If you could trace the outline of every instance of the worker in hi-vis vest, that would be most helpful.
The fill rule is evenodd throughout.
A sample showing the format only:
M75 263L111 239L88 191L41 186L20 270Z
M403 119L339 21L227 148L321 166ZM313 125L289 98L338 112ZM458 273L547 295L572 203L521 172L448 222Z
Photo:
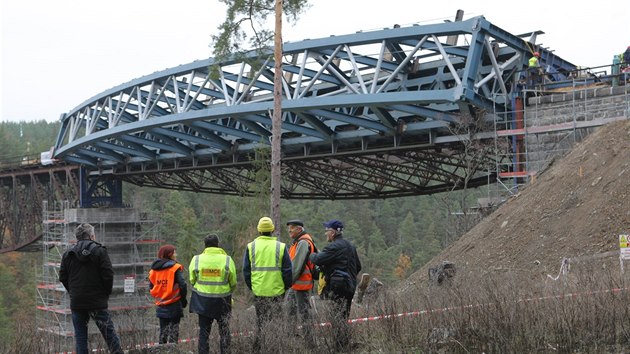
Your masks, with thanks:
M220 345L220 353L225 354L230 352L230 339L229 320L232 309L232 294L237 285L235 264L233 260L219 245L219 239L217 235L211 234L204 238L205 249L202 253L193 257L189 267L190 282L193 287L190 303L190 313L198 313L199 332L198 353L205 354L209 353L209 338L212 323L215 319L219 325Z
M540 59L540 52L534 52L532 57L528 61L529 82L528 85L529 88L535 88L536 85L540 83L541 71L539 59Z
M150 293L155 298L156 311L156 315L159 319L160 328L159 339L159 344L172 343L177 343L179 338L179 327L181 319L184 315L183 309L186 307L187 303L186 297L187 293L187 286L185 280L185 275L183 267L176 259L177 252L175 246L168 244L160 247L156 260L152 262L151 269L148 276Z
M259 221L257 227L259 235L256 239L248 244L244 254L243 269L244 279L247 286L254 294L254 302L257 319L257 331L253 348L255 352L260 352L265 346L260 341L265 335L264 331L267 323L275 318L279 318L282 314L282 306L285 293L292 283L292 266L286 245L271 234L276 229L270 217L262 217ZM271 347L262 351L272 351ZM267 337L273 337L270 332Z
M289 253L292 263L292 285L287 294L286 299L288 306L288 321L296 330L300 324L304 329L309 328L313 326L310 301L314 284L315 265L309 259L311 254L317 252L317 249L310 234L305 231L303 220L295 219L287 222L287 231L292 241L289 248ZM306 345L312 348L316 347L312 330L296 331L305 338Z

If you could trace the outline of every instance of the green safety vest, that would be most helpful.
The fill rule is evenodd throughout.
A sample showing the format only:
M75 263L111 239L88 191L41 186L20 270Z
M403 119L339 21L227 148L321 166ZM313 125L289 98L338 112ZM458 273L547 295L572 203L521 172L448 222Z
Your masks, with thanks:
M538 58L535 56L534 56L529 59L529 68L538 67Z
M268 236L260 236L247 245L248 253L251 265L251 280L252 290L255 296L266 297L272 297L281 295L285 293L285 288L281 268L286 245L276 240L276 237Z
M233 279L236 279L236 272L234 263L230 256L226 254L223 249L216 247L207 247L202 254L194 256L189 267L189 274L191 283L193 286L193 291L202 296L207 297L225 297L231 295L232 291L236 284L230 284L230 274L233 273Z

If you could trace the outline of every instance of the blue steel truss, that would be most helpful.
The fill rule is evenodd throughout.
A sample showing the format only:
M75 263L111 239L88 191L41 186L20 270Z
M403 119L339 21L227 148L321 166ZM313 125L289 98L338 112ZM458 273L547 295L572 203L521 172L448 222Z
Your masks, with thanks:
M394 28L287 43L283 45L282 158L282 197L287 198L373 198L434 193L463 186L486 183L495 171L487 170L493 154L476 157L478 168L471 172L465 147L465 140L493 138L492 134L461 132L462 117L473 117L491 127L494 120L511 119L496 113L508 111L512 96L518 95L532 50L542 53L541 64L559 81L577 67L534 43L537 32L521 36L513 35L495 26L481 16L464 21ZM85 166L92 176L113 176L139 185L238 195L252 194L254 164L261 147L270 147L274 67L271 52L252 53L216 64L212 59L197 61L136 79L96 95L61 117L62 125L55 147L55 157ZM220 65L219 75L216 79L208 73L210 65Z

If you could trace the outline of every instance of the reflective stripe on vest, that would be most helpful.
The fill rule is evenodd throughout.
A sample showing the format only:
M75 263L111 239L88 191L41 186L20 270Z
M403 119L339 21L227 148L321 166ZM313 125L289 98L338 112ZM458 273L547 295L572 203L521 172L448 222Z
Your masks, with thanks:
M291 288L295 290L302 291L309 290L313 288L313 279L312 270L314 267L314 265L309 259L307 255L306 263L302 272ZM298 238L297 242L294 242L291 246L289 250L289 254L292 261L294 260L298 245L299 241L304 240L308 242L309 248L309 255L314 252L314 245L311 238L309 234L305 234Z
M281 269L282 263L282 256L285 251L285 244L278 241L273 237L261 236L247 245L248 249L251 266L251 278L252 290L255 296L270 297L282 295L285 292Z
M229 283L230 265L230 259L229 254L225 256L225 267L213 267L216 265L205 261L201 268L199 267L200 259L199 261L200 255L196 255L195 258L194 267L193 271L197 273L197 279L195 285L194 283L193 291L199 295L205 297L225 297L232 294ZM224 274L221 276L221 269L223 269ZM205 257L212 257L209 255L205 255Z
M151 270L149 274L149 278L154 287L150 291L151 295L155 298L155 305L162 306L168 305L176 302L181 299L179 285L175 281L175 274L177 270L184 269L181 264L176 263L175 265L169 268L158 270Z

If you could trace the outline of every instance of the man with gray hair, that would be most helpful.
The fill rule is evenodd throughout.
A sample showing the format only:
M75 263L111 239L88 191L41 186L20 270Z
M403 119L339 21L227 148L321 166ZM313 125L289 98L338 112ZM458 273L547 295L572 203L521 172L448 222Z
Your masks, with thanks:
M92 225L84 223L76 227L75 234L77 241L75 246L65 252L62 258L59 274L59 279L70 295L70 305L74 330L76 354L88 354L88 321L92 318L106 342L110 352L116 354L122 354L120 340L115 330L108 308L108 300L112 292L114 275L112 265L106 248L96 241L95 231Z

